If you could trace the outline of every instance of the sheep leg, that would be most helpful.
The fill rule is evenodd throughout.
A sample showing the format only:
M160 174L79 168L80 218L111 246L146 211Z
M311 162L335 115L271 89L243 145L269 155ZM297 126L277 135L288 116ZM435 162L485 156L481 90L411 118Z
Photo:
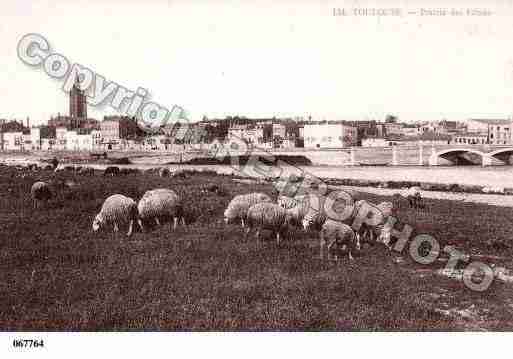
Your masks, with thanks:
M155 221L158 226L160 226L160 222L158 217L155 217Z
M276 233L276 241L278 246L279 246L281 241L280 237L280 233L278 230Z
M178 222L178 217L174 217L173 220L173 230L176 230Z
M119 229L117 223L114 223L114 231L115 233L119 231Z
M243 229L245 227L245 223L243 218L241 218L241 225Z
M244 234L244 240L246 240L248 235L249 235L250 231L251 231L251 227L249 226L245 229Z
M328 245L327 246L327 258L328 260L332 260L332 248L335 243L336 243L336 239L329 241ZM339 258L335 257L335 261L336 260Z
M261 230L257 229L255 235L256 240L259 241L260 241L260 231Z
M354 260L354 257L352 255L351 250L349 250L349 256L348 254L349 260Z
M141 230L142 233L144 230L143 226L142 221L141 219L138 219L137 222Z
M132 233L133 229L133 225L134 221L133 219L131 220L130 220L129 224L129 228L127 234L128 237L130 237Z
M185 226L186 226L185 218L183 217L181 217L182 225Z
M324 258L324 254L326 243L323 233L321 231L320 235L319 240L320 238L320 259L323 260Z
M356 234L354 240L356 244L356 250L361 250L361 246L360 237L358 234Z

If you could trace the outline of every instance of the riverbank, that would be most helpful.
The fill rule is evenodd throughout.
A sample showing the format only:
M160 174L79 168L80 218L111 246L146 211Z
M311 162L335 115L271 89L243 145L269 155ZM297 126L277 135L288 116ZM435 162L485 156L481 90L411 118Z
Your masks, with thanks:
M333 185L342 185L362 187L373 187L399 189L406 187L419 186L425 191L435 191L447 193L486 193L513 194L513 167L509 166L486 167L476 166L439 166L435 167L421 166L335 166L291 165L284 159L273 163L280 163L281 167L275 171L282 177L305 174L322 179ZM261 174L251 165L247 165L244 161L238 162L238 166L232 166L227 164L191 165L182 163L168 164L171 155L157 155L148 157L147 153L133 153L130 157L126 157L126 153L118 152L114 154L109 153L110 158L85 161L84 154L72 153L66 153L67 157L60 157L61 167L74 165L92 167L101 171L111 165L144 170L154 167L164 166L173 171L178 169L205 170L211 170L221 174L261 178ZM38 163L43 158L53 158L47 154L43 157L38 157L38 154L16 154L12 155L3 153L0 157L1 164L25 166L30 163ZM225 161L231 159L227 157Z

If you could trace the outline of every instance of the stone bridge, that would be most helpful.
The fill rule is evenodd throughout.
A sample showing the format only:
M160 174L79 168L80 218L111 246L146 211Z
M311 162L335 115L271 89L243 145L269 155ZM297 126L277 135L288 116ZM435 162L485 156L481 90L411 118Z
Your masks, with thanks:
M513 164L513 146L485 145L471 145L429 144L425 143L421 145L407 145L380 147L354 147L331 149L307 149L303 148L289 149L252 149L251 154L263 154L306 157L314 165L342 166L347 165L415 165L419 166L426 165L434 166L441 165L462 165L469 164L486 166L495 165ZM209 157L207 147L190 151L154 155L156 160L160 163L186 161L192 159ZM231 154L248 155L246 151L239 153L230 150ZM149 160L145 157L144 162Z
M511 156L513 156L513 147L507 146L477 145L479 146L455 146L448 148L440 148L432 147L428 163L432 166L440 165L440 159L446 160L454 164L472 164L468 157L478 158L483 166L489 166L495 163L499 162L503 164L511 164Z

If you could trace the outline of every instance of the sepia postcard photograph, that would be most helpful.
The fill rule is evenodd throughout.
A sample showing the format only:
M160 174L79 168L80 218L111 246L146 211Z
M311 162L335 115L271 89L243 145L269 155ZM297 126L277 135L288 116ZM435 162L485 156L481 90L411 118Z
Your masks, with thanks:
M0 6L0 352L48 353L73 332L84 351L115 335L127 348L155 335L162 341L188 341L184 355L203 346L203 356L212 354L200 338L216 334L225 349L295 348L301 357L333 355L358 332L368 336L359 344L382 356L380 334L394 332L406 342L410 332L424 335L513 331L513 1L487 1L241 0L6 0ZM328 352L317 351L323 338L339 338ZM318 340L299 350L314 336ZM274 353L292 357L292 351Z

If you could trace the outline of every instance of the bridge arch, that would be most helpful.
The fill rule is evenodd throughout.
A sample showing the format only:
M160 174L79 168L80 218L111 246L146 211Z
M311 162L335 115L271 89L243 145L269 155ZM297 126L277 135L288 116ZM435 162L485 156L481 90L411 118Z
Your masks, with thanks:
M507 163L510 163L510 157L513 156L513 148L503 148L499 149L489 153L490 157L492 157Z
M483 166L487 160L489 155L476 149L466 148L449 148L451 149L446 149L438 152L434 152L429 159L430 165L438 165L439 158L442 158L452 162L456 162L460 159L462 159L462 155L469 153L478 155L481 159ZM471 162L468 159L467 162Z

